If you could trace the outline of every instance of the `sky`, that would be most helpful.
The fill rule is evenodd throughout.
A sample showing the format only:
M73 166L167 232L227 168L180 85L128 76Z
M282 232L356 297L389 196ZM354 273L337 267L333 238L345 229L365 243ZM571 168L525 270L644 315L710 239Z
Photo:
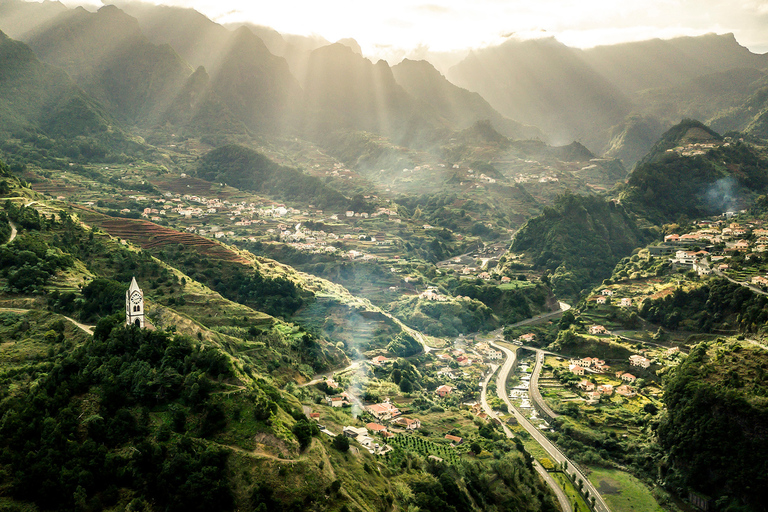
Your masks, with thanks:
M367 56L382 56L423 52L448 52L497 44L510 36L523 38L553 36L566 45L582 48L621 42L709 33L734 33L739 42L758 54L768 52L768 0L583 0L579 2L567 0L300 0L157 0L156 3L192 7L220 23L250 22L271 27L282 33L307 35L317 34L332 42L344 38L355 38Z

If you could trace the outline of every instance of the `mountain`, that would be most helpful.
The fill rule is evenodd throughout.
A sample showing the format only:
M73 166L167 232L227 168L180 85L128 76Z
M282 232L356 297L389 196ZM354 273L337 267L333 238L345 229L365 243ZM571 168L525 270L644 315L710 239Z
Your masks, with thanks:
M193 9L155 5L137 2L125 2L118 5L137 17L135 23L150 41L163 47L171 47L188 62L197 67L194 75L188 76L183 84L177 84L173 99L163 119L179 124L193 134L205 134L211 137L228 133L242 133L247 129L259 132L272 131L279 134L291 117L289 108L298 101L300 88L284 59L271 53L262 40L247 26L231 31L212 21Z
M596 47L579 52L584 62L624 93L629 94L648 89L673 87L704 75L739 68L768 69L768 55L755 54L737 42L733 34L708 34L703 36L689 37L680 37L667 40L655 39L651 40Z
M632 172L625 188L621 193L621 202L638 214L656 223L673 222L682 214L691 218L719 214L725 211L743 209L757 194L764 194L768 188L768 155L759 147L737 141L723 142L720 136L699 122L687 120L669 130Z
M488 120L497 131L510 138L516 139L527 138L544 138L543 134L535 127L522 125L512 120L505 118L494 109L479 94L468 91L452 84L428 62L405 59L391 69L397 83L418 100L429 105L443 116L456 129L464 129L479 121Z
M306 75L303 79L304 99L300 123L308 133L321 134L330 130L346 129L367 131L390 136L398 143L402 142L406 145L418 144L420 140L435 138L429 131L438 128L447 128L447 123L439 117L438 113L423 105L418 104L396 81L393 72L387 63L381 60L374 64L345 45L337 43L314 50L310 56Z
M240 189L269 193L275 196L296 201L312 202L322 208L334 207L339 208L346 208L350 201L341 194L323 183L317 178L306 175L297 170L279 165L262 154L242 146L232 145L218 148L206 154L200 161L197 171L197 177L214 182L223 182Z
M208 88L226 105L229 111L248 127L257 131L279 133L287 124L292 117L292 113L300 99L301 89L296 79L292 76L285 60L270 53L262 41L245 26L230 35L228 42L217 63L210 71L210 83Z
M331 42L315 34L306 36L291 34L282 34L271 28L251 23L233 23L224 25L227 29L235 30L243 26L248 28L261 38L272 53L286 59L293 74L301 82L306 72L311 52L317 49L331 44Z
M58 1L45 0L41 2L32 2L24 0L0 0L0 31L4 32L10 37L14 39L23 40L30 31L69 10L65 5Z
M768 111L768 76L763 76L754 81L751 93L738 104L729 109L722 110L710 121L713 128L723 132L734 130L744 132L762 138L768 138L768 128L766 124L766 111Z
M723 497L717 502L732 502L732 508L760 511L766 510L767 488L763 485L750 485L754 475L765 475L768 469L764 455L768 429L768 411L764 397L766 392L763 366L768 363L765 350L743 341L726 341L719 339L697 345L671 375L665 387L664 395L667 411L660 422L657 431L660 443L669 454L668 480L679 482L706 496ZM719 294L718 299L744 298L742 287L740 292L728 297ZM755 309L766 306L763 300ZM731 284L719 283L721 289ZM726 447L721 439L729 439Z
M21 42L12 40L0 31L0 132L4 140L2 150L9 162L16 168L23 168L28 165L59 169L68 162L91 163L97 162L124 161L128 158L147 155L148 147L139 141L127 136L113 117L105 108L74 84L65 72L39 61L30 48Z
M231 35L231 31L216 23L194 9L132 1L119 1L112 4L136 19L143 33L155 45L170 45L188 64L195 68L202 66L209 71L214 70Z
M55 136L69 136L84 135L106 131L112 122L102 108L84 94L69 78L64 72L40 62L30 48L23 43L12 39L0 31L0 117L2 130L8 132L21 129L37 129Z
M665 131L661 122L654 117L650 117L634 114L629 116L621 123L611 128L609 135L609 142L603 152L606 157L619 158L628 167L632 167L639 160L646 155L649 150Z
M158 115L165 110L192 71L186 63L168 45L158 46L150 43L142 33L136 20L113 6L104 6L94 14L80 8L63 13L30 33L26 40L37 56L43 61L64 69L83 89L101 102L110 112L131 124L151 125L159 121Z
M476 50L448 71L447 78L456 85L478 93L503 115L523 123L539 127L555 143L561 144L578 140L595 152L602 147L603 131L619 123L630 110L629 100L622 92L592 68L582 59L580 51L569 48L552 38L525 41L509 40L498 46Z

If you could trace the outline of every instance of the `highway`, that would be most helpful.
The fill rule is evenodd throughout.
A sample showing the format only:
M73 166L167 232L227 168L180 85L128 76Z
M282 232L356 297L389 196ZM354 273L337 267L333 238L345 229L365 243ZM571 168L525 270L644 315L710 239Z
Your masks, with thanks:
M571 512L573 510L567 495L554 479L541 465L538 461L534 460L533 467L555 494L563 512ZM483 382L481 392L481 404L484 411L490 418L497 417L487 402L487 386L493 376L498 368L498 365L491 365L491 369ZM502 428L505 434L509 439L515 436L508 427L502 423Z
M544 449L552 460L557 464L567 463L567 473L576 475L575 481L582 480L585 490L589 492L589 496L596 499L594 510L598 512L610 512L609 508L602 497L594 486L575 464L569 459L537 428L513 406L508 397L506 387L506 381L515 361L516 355L514 351L490 341L490 345L504 353L506 357L497 378L497 393L507 406L509 412L516 418L519 423ZM484 394L480 393L483 398Z

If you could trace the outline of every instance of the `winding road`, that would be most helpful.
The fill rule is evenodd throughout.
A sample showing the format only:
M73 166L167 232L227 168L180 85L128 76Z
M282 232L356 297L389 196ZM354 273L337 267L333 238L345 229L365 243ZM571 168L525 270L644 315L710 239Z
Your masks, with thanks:
M590 497L595 497L594 511L598 512L610 512L609 508L600 494L584 473L569 459L511 403L507 395L506 384L507 379L516 359L516 352L490 341L490 345L504 353L506 357L497 378L497 393L507 406L508 410L525 430L541 445L553 461L559 464L567 463L567 472L575 476L574 481L581 480ZM485 396L481 392L481 399Z

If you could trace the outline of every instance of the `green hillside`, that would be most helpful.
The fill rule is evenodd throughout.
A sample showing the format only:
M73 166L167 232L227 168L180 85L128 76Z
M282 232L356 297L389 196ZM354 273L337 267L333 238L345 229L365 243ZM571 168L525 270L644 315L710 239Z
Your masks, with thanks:
M348 199L316 178L304 174L298 170L279 165L262 154L242 146L231 145L219 148L208 153L201 160L197 170L197 176L212 182L222 182L241 189L269 193L277 197L314 203L319 207L343 207L349 203Z
M634 170L620 196L623 204L636 213L656 223L671 222L684 214L690 218L721 213L725 211L744 208L754 195L764 193L768 183L768 161L760 147L736 141L723 144L719 135L697 121L686 121L668 131Z
M95 134L106 131L110 124L110 119L96 103L91 100L70 81L66 74L40 62L30 48L23 43L11 39L0 31L0 113L3 131L10 132L22 129L38 129L56 137L62 136L66 137Z
M684 485L714 500L725 510L764 510L767 497L765 445L768 428L768 412L765 399L768 389L765 382L764 368L768 361L765 350L743 342L719 340L699 345L693 349L688 357L672 374L666 383L664 397L668 412L662 417L658 430L659 441L669 454L669 462L663 468L668 485Z
M571 193L560 196L552 207L546 207L543 214L528 221L515 235L510 249L514 252L526 252L536 266L552 273L551 280L554 291L559 297L577 297L583 289L598 281L609 277L612 269L621 258L631 253L634 248L643 245L650 240L649 233L639 228L631 213L621 205L598 197L576 196Z
M75 85L65 73L41 62L27 45L9 38L0 32L0 131L3 135L3 142L0 148L10 164L19 167L32 163L51 168L59 167L68 162L91 162L124 160L133 156L146 154L148 149L140 142L127 136L104 107Z

